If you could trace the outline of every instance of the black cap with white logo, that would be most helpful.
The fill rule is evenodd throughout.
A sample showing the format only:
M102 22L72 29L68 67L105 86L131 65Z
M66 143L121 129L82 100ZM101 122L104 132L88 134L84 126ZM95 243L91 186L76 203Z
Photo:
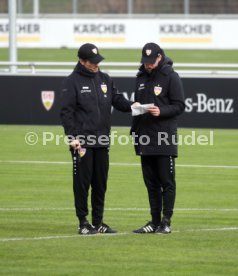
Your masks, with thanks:
M90 43L86 43L81 46L78 51L78 56L80 59L87 60L92 63L95 64L97 64L101 62L104 58L99 54L99 50L98 49L95 45Z
M152 42L150 43L145 44L142 50L142 54L141 63L145 63L154 64L156 61L157 57L159 57L162 53L163 55L163 50L155 43Z

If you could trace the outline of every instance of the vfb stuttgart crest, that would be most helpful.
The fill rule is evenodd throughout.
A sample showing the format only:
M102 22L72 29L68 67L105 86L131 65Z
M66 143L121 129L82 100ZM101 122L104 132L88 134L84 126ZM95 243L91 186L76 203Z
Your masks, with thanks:
M161 87L158 85L159 86L155 86L154 89L154 93L156 96L160 95L162 91L162 87Z
M101 89L103 93L106 93L107 91L107 85L103 83L102 85L101 83Z
M52 107L54 102L55 95L55 92L53 91L41 91L41 98L43 105L48 112Z

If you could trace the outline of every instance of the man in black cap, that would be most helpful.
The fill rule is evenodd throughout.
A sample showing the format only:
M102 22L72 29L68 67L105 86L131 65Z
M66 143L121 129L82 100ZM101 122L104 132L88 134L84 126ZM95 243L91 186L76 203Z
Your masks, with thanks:
M141 156L141 162L143 177L148 193L152 220L145 225L132 232L139 233L162 233L166 234L171 233L171 219L173 212L176 191L175 172L175 159L177 156L177 116L183 112L185 107L183 87L180 79L177 73L172 68L172 61L167 57L162 49L156 43L147 43L142 50L141 66L137 75L135 94L135 101L144 104L151 104L146 113L134 117L131 130L131 133L134 137L135 150L137 155ZM141 139L147 135L147 141Z
M115 233L116 231L103 222L104 201L107 183L109 164L109 138L111 123L111 105L122 112L130 112L131 108L132 102L128 101L119 93L110 77L99 70L99 63L104 59L100 54L98 49L94 44L86 43L79 48L78 53L79 60L73 72L64 81L62 92L62 99L61 120L66 134L70 141L70 146L73 162L73 185L76 214L79 220L79 234L86 235L100 233ZM88 206L87 202L90 185L91 185L92 226L87 220L88 212Z

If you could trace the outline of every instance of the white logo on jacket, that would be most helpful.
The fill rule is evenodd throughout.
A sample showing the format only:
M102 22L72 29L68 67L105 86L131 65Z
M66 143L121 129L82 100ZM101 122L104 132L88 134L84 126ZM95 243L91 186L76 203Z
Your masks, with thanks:
M88 93L92 92L90 88L91 87L85 86L83 86L80 91L80 93Z
M141 85L140 83L138 90L142 90L145 89L145 86L143 82Z

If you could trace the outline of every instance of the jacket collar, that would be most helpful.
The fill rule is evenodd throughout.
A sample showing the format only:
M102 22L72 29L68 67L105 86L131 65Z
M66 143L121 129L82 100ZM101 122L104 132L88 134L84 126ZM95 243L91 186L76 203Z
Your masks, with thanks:
M173 61L168 57L167 56L163 56L161 61L157 67L150 73L148 73L145 69L144 64L141 65L137 74L137 76L146 75L148 77L154 78L153 77L157 75L156 74L160 72L161 73L166 75L170 72L173 71L172 64L173 66Z
M79 62L78 62L74 69L74 71L82 75L90 78L94 78L95 77L97 73L92 72L90 71L84 66Z

